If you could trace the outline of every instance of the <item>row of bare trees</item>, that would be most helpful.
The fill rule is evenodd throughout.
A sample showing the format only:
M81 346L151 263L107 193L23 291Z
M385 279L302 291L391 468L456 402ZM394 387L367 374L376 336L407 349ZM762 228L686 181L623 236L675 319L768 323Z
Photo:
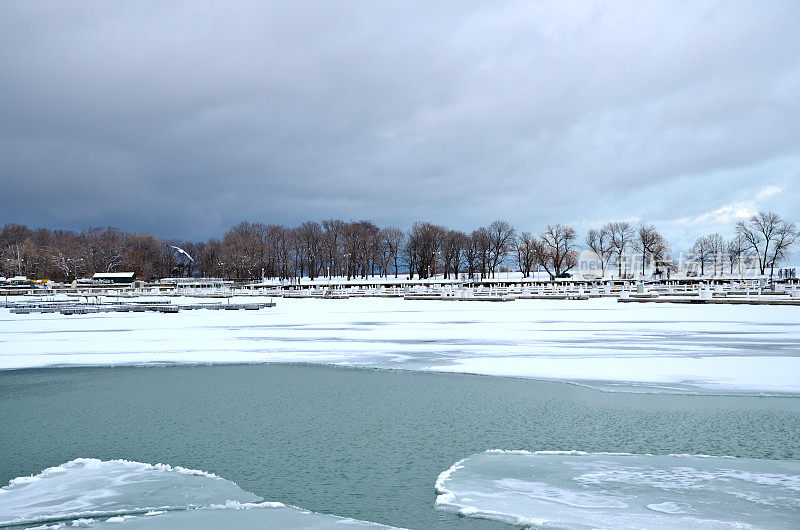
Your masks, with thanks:
M715 233L699 237L692 246L692 253L700 269L700 275L705 275L707 266L713 268L713 275L722 274L726 269L730 275L737 271L740 275L743 268L752 265L757 269L759 274L773 276L775 267L787 259L792 247L800 237L796 225L782 218L777 213L761 211L757 213L747 220L737 222L734 236L726 240L722 235Z
M422 279L441 273L446 278L453 277L463 272L472 275L479 273L485 276L495 276L501 265L514 247L516 240L516 231L507 221L496 220L487 227L481 227L468 234L464 232L429 223L416 223L409 232L404 245L404 257L410 273L415 273Z
M558 277L577 266L580 246L589 249L602 277L615 264L617 278L630 277L635 271L629 270L632 254L641 265L642 276L649 264L656 272L676 271L667 241L652 224L617 221L589 230L580 245L575 228L559 224L547 226L541 233L519 232L509 223L500 219L469 233L426 222L417 222L407 232L395 227L380 228L369 220L353 221L330 219L321 222L309 221L295 227L243 221L229 229L222 237L200 242L165 240L146 233L127 233L114 228L96 228L80 232L31 228L9 223L0 232L0 275L69 280L96 273L129 270L146 279L173 276L197 276L248 279L260 278L325 277L363 278L371 275L427 278L439 274L448 279L463 274L492 277L509 267L521 271L525 277L538 270L544 270L552 277ZM771 212L761 212L737 224L734 237L726 241L719 233L699 238L691 251L702 273L737 269L752 261L762 275L784 261L799 235L796 226Z
M489 225L467 233L427 223L416 223L408 235L405 247L405 257L410 271L422 278L441 273L446 279L465 272L470 278L478 274L484 277L495 277L502 265L514 266L526 276L541 267L553 277L559 276L577 265L576 232L572 227L561 225L548 226L541 234L534 235L529 232L518 234L515 228L506 221L497 220Z
M69 280L94 272L111 272L121 270L134 270L144 277L168 276L178 263L173 251L159 238L147 233L126 233L114 228L95 228L78 233L70 231L41 229L33 230L23 225L6 224L0 232L0 274L7 276L23 275L32 278L45 278Z
M350 278L379 274L384 276L393 271L395 275L399 274L399 256L404 237L403 231L393 227L381 229L370 221L345 222L341 220L331 219L320 222L308 221L295 228L244 221L229 229L221 239L211 239L199 249L198 271L201 275L240 278L258 278L265 277L286 279L296 276L312 278L338 276Z
M576 254L574 250L575 230L558 225L535 237L525 232L520 238L508 222L499 220L468 233L425 222L416 223L407 233L395 227L380 228L368 220L349 222L330 218L321 222L309 221L294 228L244 221L230 228L222 238L199 242L165 240L147 233L126 233L114 228L95 228L83 232L36 230L20 225L7 224L0 233L3 275L70 280L98 272L132 270L141 278L196 275L244 279L268 277L286 279L296 276L313 278L324 277L362 278L373 275L398 277L401 273L422 278L442 273L448 278L464 273L494 276L512 253L521 257L526 276L539 264L557 274L574 266Z
M34 230L22 225L6 224L0 232L0 275L52 279L61 281L75 279L98 272L135 271L138 277L148 279L175 276L209 276L245 279L266 277L289 278L295 276L331 276L362 277L374 274L388 275L391 271L397 276L403 265L400 256L405 246L405 234L397 228L379 228L370 221L345 222L340 220L326 220L321 223L307 222L295 228L243 221L229 229L221 239L213 238L203 242L167 240L145 233L126 233L114 228L96 228L80 232L42 229Z
M609 222L599 229L590 229L587 233L585 241L587 247L596 255L601 267L601 276L604 276L610 263L615 261L617 266L617 277L622 278L629 274L625 257L634 251L641 257L641 272L644 276L647 263L655 266L655 271L666 271L672 268L670 257L670 248L665 238L658 232L654 226L643 221L636 226L626 221Z

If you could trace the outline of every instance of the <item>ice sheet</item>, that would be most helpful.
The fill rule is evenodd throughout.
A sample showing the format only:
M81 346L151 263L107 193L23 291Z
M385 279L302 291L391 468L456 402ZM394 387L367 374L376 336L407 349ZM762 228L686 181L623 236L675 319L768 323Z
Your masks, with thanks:
M241 489L234 483L210 473L162 464L150 464L120 460L105 461L89 458L81 458L47 469L36 475L16 478L0 490L0 527L15 526L44 526L49 528L76 527L104 528L109 527L161 529L172 528L237 528L260 527L308 529L337 528L344 524L368 527L380 527L380 525L339 517L317 514L276 502L265 502L259 497Z
M800 517L800 462L680 455L591 454L578 452L550 452L502 451L494 450L465 458L440 475L436 483L437 507L467 516L502 520L510 523L573 528L795 528Z
M676 392L800 393L800 307L726 305L646 304L620 304L609 298L581 301L519 300L510 303L421 301L352 298L347 300L279 299L277 307L258 311L183 311L177 314L123 313L66 316L58 314L15 315L0 309L0 369L69 365L95 365L165 363L305 362L420 370L433 370L548 379L576 382L608 390Z

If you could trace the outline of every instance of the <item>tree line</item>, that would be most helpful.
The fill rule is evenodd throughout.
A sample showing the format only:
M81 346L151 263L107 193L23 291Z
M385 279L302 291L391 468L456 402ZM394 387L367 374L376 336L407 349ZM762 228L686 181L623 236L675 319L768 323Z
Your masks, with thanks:
M243 221L229 229L222 237L199 242L162 239L154 234L127 232L114 228L94 228L80 232L64 230L34 229L18 224L6 224L0 232L1 274L67 281L101 272L134 271L139 278L150 279L178 276L219 277L237 279L320 277L366 278L370 275L427 278L437 275L452 279L461 274L495 277L500 270L515 269L527 276L540 269L555 279L578 266L579 250L587 250L598 267L598 277L610 272L618 278L631 277L640 270L632 270L633 261L641 265L640 271L643 276L648 266L657 273L677 270L668 242L653 224L616 221L589 230L581 241L573 226L554 224L537 233L519 231L509 223L499 219L470 233L427 222L416 222L408 231L395 227L379 227L370 220L350 221L331 219L322 221L307 221L296 227ZM716 233L698 238L690 253L703 274L713 269L714 273L754 266L763 275L785 260L799 236L796 225L771 212L760 212L738 223L730 240Z

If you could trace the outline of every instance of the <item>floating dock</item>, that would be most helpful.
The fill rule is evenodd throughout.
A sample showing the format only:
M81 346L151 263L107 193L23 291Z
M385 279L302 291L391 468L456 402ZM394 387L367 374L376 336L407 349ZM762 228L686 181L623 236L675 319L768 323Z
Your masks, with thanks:
M112 302L82 303L69 300L65 301L42 301L16 302L5 304L11 313L18 314L45 313L60 313L66 315L79 315L116 312L154 312L170 314L188 310L258 310L276 306L275 302L247 303L211 303L189 304L172 304L168 302Z
M800 299L774 298L765 297L759 298L739 298L728 297L708 298L704 299L696 296L691 297L685 296L677 296L639 297L632 296L626 298L622 297L618 298L618 302L625 303L668 303L691 304L717 304L740 305L777 305L800 306Z

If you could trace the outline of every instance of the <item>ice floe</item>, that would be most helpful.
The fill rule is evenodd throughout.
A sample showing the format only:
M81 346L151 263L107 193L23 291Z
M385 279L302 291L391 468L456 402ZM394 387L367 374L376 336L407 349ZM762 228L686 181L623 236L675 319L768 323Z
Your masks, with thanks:
M243 490L234 483L211 473L162 464L150 464L121 460L104 461L88 458L81 458L47 469L36 475L16 478L0 490L0 526L51 528L78 527L101 528L109 527L158 529L163 528L234 528L263 527L309 529L337 528L344 524L368 527L382 527L376 524L340 517L313 513L278 502L266 502L258 496Z
M700 455L643 455L565 451L530 452L491 450L463 459L441 474L435 483L437 507L466 516L500 520L514 524L566 528L795 528L800 518L800 462L716 457Z

